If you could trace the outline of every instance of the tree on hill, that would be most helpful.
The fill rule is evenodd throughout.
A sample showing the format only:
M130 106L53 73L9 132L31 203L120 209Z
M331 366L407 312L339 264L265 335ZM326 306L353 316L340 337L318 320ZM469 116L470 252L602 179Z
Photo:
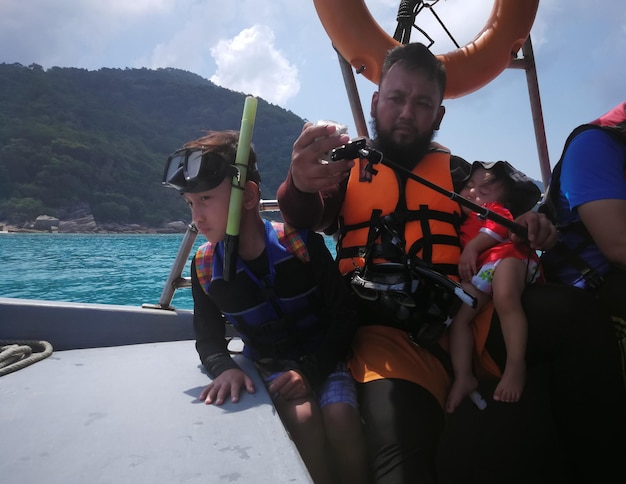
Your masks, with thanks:
M89 206L97 222L131 223L155 227L171 220L189 220L188 210L176 192L161 186L163 165L169 153L209 130L239 129L245 95L220 87L197 75L177 69L101 69L97 71L56 67L46 70L35 64L27 67L17 64L0 64L0 219L20 224L42 213L54 216L71 213L73 207ZM274 198L278 186L287 172L293 143L300 132L304 120L290 112L259 99L253 142L259 160L264 198Z

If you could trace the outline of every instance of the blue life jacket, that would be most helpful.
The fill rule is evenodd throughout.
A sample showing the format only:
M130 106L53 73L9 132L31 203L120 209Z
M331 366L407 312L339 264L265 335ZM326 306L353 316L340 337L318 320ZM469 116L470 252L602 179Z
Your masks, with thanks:
M224 242L216 244L206 243L198 249L195 258L196 269L200 283L205 293L211 297L227 320L236 328L245 344L244 354L254 360L265 358L295 360L301 356L313 353L319 346L327 329L322 324L318 314L321 307L320 292L313 275L306 242L309 231L296 229L282 223L265 221L265 236L266 252L269 264L268 273L259 279L239 257L237 261L235 278L227 283L223 278Z

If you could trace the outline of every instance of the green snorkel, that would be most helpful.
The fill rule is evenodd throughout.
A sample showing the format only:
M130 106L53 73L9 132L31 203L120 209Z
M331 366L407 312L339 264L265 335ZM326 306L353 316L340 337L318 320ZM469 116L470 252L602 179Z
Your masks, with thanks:
M224 280L229 281L234 278L236 271L236 263L238 254L239 234L243 197L247 174L250 149L257 107L257 98L249 95L245 100L235 161L235 166L238 170L238 174L233 177L227 223L226 234L224 241Z

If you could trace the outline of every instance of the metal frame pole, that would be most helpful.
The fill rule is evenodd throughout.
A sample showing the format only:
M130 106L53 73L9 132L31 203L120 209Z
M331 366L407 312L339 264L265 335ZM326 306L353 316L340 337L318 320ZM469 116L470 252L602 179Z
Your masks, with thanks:
M182 277L182 272L187 262L189 255L197 237L198 231L194 224L190 224L185 233L177 254L157 305L147 304L142 305L143 308L158 309L174 309L171 304L176 289L183 287L190 287L191 283L190 279Z
M357 136L362 137L369 137L367 126L364 116L362 107L352 67L339 52L335 48L338 58L351 110L357 132Z
M548 187L551 175L551 171L541 102L540 97L536 67L533 49L530 34L522 47L523 59L516 59L512 61L510 67L524 69L526 73L528 90L536 142L540 165L542 180L544 187L544 191Z

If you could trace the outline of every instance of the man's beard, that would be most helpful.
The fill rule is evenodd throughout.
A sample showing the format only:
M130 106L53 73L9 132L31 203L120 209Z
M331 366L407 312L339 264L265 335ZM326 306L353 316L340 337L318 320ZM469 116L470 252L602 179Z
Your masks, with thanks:
M421 160L428 150L434 136L434 130L421 134L414 141L401 144L396 142L390 133L382 132L379 131L376 118L373 118L371 122L372 131L375 137L374 141L375 147L383 153L384 157L411 170L420 160Z

